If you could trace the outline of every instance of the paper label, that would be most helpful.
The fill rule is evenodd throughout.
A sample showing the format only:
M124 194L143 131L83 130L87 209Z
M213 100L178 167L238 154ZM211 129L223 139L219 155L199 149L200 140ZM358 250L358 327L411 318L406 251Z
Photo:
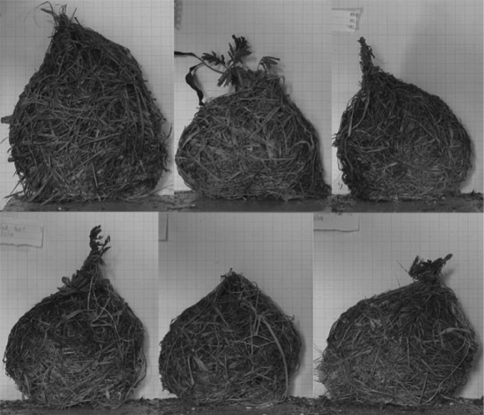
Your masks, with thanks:
M43 243L44 229L43 225L35 221L0 216L0 244L8 245L23 246L42 247Z
M363 9L332 9L332 31L353 33L359 30L359 19Z

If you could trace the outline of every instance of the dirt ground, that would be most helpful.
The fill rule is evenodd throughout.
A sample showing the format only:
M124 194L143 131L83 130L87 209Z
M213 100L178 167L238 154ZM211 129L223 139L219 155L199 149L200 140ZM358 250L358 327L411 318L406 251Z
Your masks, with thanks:
M429 201L410 201L388 202L379 202L359 200L354 198L350 195L340 195L332 196L331 206L333 212L341 213L346 212L468 212L483 212L483 193L472 192L472 193L463 194L453 197L442 198L441 200Z
M437 415L474 415L483 414L483 399L472 400L459 398L439 404L433 407L416 409L389 405L381 406L372 406L351 404L340 404L332 402L324 397L315 399L295 397L290 397L283 403L258 407L238 406L193 406L185 404L177 399L143 399L130 401L119 408L114 410L91 409L86 407L75 407L64 410L54 410L35 406L27 401L0 401L0 415L45 415L49 414L58 415L190 415L200 414L205 415L407 415L414 414Z
M240 212L332 212L340 213L347 212L483 212L483 194L474 192L430 202L420 201L378 202L358 200L349 195L336 195L323 199L298 201L250 200L242 201L214 200L201 197L193 192L179 192L171 196L151 196L136 202L120 202L112 201L58 204L49 204L27 203L22 201L17 197L10 198L3 211L17 211L21 212L34 211L58 211L62 212L75 211L83 211L87 212L98 211L151 211Z

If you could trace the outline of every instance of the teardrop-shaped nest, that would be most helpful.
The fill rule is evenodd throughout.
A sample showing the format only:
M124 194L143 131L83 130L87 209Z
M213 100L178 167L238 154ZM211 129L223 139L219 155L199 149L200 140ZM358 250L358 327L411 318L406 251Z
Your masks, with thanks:
M290 318L283 313L273 301L254 284L241 275L230 271L213 291L194 305L188 308L171 323L169 331L161 342L161 351L159 359L159 367L163 388L176 395L181 399L191 404L256 404L281 401L288 397L290 378L298 368L301 340Z
M408 273L416 280L409 285L362 300L342 314L332 327L327 342L327 347L318 363L317 370L319 378L335 401L348 401L372 404L393 404L417 407L437 403L441 397L451 397L467 380L467 376L478 347L477 337L465 315L455 293L441 281L441 269L452 255L432 261L422 261L417 257Z
M64 285L54 294L45 298L20 318L10 332L3 360L7 375L14 380L19 390L33 402L53 408L65 408L77 405L85 405L113 409L123 404L146 374L146 362L143 349L144 339L144 327L125 301L114 290L109 280L102 277L101 268L103 264L102 256L108 248L109 236L102 245L99 239L100 227L95 227L91 232L91 252L81 269L71 279L63 277Z
M443 100L422 90L415 85L406 83L383 71L372 63L373 52L361 37L361 67L363 75L360 91L352 98L342 116L339 130L335 137L334 144L342 173L342 178L353 196L369 200L434 200L446 195L457 195L471 167L471 141L463 125Z
M66 6L62 6L59 14L47 9L42 9L53 16L55 24L54 34L41 66L32 77L22 93L12 115L2 118L2 122L10 124L9 140L11 145L9 161L14 162L23 191L19 192L27 202L57 202L105 200L137 200L153 192L167 164L167 137L162 128L165 121L143 78L140 66L128 49L109 40L93 30L84 27L73 17L69 18L65 13Z
M190 188L209 198L238 199L254 198L259 199L280 199L284 200L316 198L326 198L331 192L330 186L325 184L318 137L313 126L285 93L281 78L261 70L259 71L246 71L251 80L248 86L210 100L199 109L191 123L186 127L181 136L175 160L180 174Z

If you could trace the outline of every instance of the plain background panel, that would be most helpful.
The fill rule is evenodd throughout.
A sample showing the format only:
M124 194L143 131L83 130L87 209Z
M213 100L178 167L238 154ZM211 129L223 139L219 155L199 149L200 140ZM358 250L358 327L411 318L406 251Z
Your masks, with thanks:
M158 214L154 213L22 213L12 214L2 213L0 218L16 218L20 221L24 220L35 221L44 227L44 237L42 249L26 246L0 245L0 354L3 355L11 329L24 314L46 297L57 292L57 287L63 286L61 279L64 275L70 278L80 268L90 252L89 241L89 233L94 226L101 225L103 237L111 236L110 248L103 257L106 264L104 275L109 278L115 290L129 305L138 318L142 321L145 331L145 352L147 360L147 375L135 392L132 398L153 397L159 387L159 378L156 366L158 357L158 314L157 310L158 302ZM17 391L14 381L5 375L5 370L0 370L0 400L8 400L21 399L21 394Z
M373 62L385 71L406 82L414 84L428 93L439 96L462 122L472 140L474 156L473 165L461 190L465 192L483 192L484 168L483 121L483 4L482 0L333 0L333 9L362 8L362 13L359 19L359 30L353 33L333 32L332 69L332 135L336 134L339 129L342 115L349 101L359 91L361 78L359 37L364 37L375 55ZM333 194L346 194L350 191L342 181L335 149L333 148L332 179Z
M295 316L294 323L302 338L301 366L292 379L290 395L312 397L313 358L312 351L312 214L194 213L170 213L168 217L168 239L160 242L159 255L160 292L159 297L159 325L160 343L169 330L170 322L188 308L210 293L221 281L220 277L231 269L252 281L281 308L286 315ZM160 383L158 397L165 398L174 396L163 390Z
M351 232L329 231L314 231L314 328L315 360L327 346L326 341L332 325L341 314L361 300L413 282L406 272L417 255L426 260L446 257L450 252L454 255L443 268L444 281L447 286L453 289L477 335L480 349L475 358L467 383L459 392L460 396L468 398L481 398L483 389L483 359L482 355L483 333L483 214L418 214L359 214L359 230ZM321 395L325 390L322 384L315 380L314 387L315 396Z
M140 2L134 2L130 0L72 0L67 3L66 13L69 17L73 14L83 26L99 33L109 40L128 48L141 67L144 79L166 121L162 128L168 134L173 126L174 113L173 84L173 37L174 19L173 2L151 0ZM39 9L40 1L30 0L17 1L11 0L3 0L0 4L0 84L1 88L0 101L0 118L12 114L21 94L31 78L41 65L51 40L54 28L54 19ZM0 146L0 210L7 201L3 198L11 193L18 181L14 164L8 162L10 144L6 139ZM159 184L161 194L173 194L173 173L165 173ZM0 124L0 141L9 135L9 124ZM59 3L52 3L57 13L59 10ZM172 147L173 134L168 137ZM42 8L50 8L49 4L43 4Z
M213 51L227 58L228 44L233 42L232 35L243 36L248 40L252 53L246 62L251 69L255 70L260 59L264 56L272 56L280 59L276 67L285 78L286 91L305 117L314 125L319 137L326 183L331 183L331 65L330 47L331 43L331 4L329 0L306 0L302 1L288 0L246 0L242 1L222 0L178 0L180 4L179 22L175 31L175 51L192 52L199 56ZM175 152L183 129L189 125L198 109L198 96L184 81L190 67L200 62L193 57L176 57L175 64L174 87L176 91L174 141ZM206 99L229 93L228 87L217 87L217 81L220 75L207 68L201 68L196 72ZM175 179L175 191L188 190L182 178L176 172Z

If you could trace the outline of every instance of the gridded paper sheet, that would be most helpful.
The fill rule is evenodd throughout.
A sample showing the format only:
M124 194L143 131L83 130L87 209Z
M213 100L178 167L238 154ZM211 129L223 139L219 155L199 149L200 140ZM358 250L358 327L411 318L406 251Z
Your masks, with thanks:
M351 98L359 91L361 76L358 38L362 36L372 48L375 56L374 63L385 71L406 82L414 84L427 92L438 96L446 102L465 127L473 142L475 156L474 167L461 191L468 192L472 191L483 192L484 187L483 102L483 0L424 1L416 0L334 0L332 6L336 9L360 8L362 12L359 18L359 30L354 33L333 32L332 55L332 135L336 134L339 129L342 114ZM343 183L337 161L336 151L333 147L332 180L333 193L347 194L349 189Z
M483 244L483 221L482 214L416 214L391 213L382 215L372 214L360 214L360 230L356 232L314 231L314 268L313 273L314 295L314 343L316 348L322 351L326 348L326 341L332 325L342 313L362 299L409 284L413 281L406 272L417 255L426 260L441 258L452 252L453 256L448 262L443 270L445 284L454 290L481 342L483 337L483 264L482 260ZM481 396L483 388L483 366L482 357L477 356L474 369L470 374L468 384L460 391L460 396L474 398ZM323 384L314 381L314 396L319 396L324 390ZM315 349L314 358L319 358L322 354Z
M313 364L312 359L312 214L303 214L177 213L169 215L168 232L168 241L160 241L160 272L159 320L160 342L168 331L171 320L212 291L220 283L220 277L228 272L230 268L252 281L256 282L263 292L272 298L287 315L295 316L295 325L303 339L303 350L301 356L301 366L293 379L291 391L291 395L312 397ZM160 397L166 398L172 396L160 389Z
M20 213L7 215L18 219L27 218L43 224L45 233L43 248L23 246L0 245L0 343L2 356L11 330L18 319L44 298L54 293L63 285L61 280L63 276L71 277L82 265L90 251L89 244L89 233L94 226L101 225L102 229L101 235L111 237L110 246L104 257L106 263L105 276L109 278L115 289L126 301L143 324L146 332L145 351L148 365L146 378L136 390L134 398L153 396L160 387L157 366L158 352L157 298L158 278L158 215L154 213ZM15 383L1 370L0 375L0 400L21 399L21 394L16 390Z
M171 1L163 1L149 0L141 2L134 2L130 0L73 0L66 3L52 3L57 13L59 4L67 4L66 14L70 16L75 12L75 16L83 26L93 29L108 39L129 49L140 65L148 86L167 122L164 127L167 134L173 125L174 110L173 97L173 5ZM49 9L50 5L34 0L2 0L0 10L0 86L2 92L0 98L0 117L11 115L20 95L32 76L42 63L51 39L54 26L53 18L40 10L39 6ZM4 197L12 192L17 182L18 176L14 176L15 170L14 164L7 161L8 140L0 145L0 210L6 202ZM0 124L0 142L8 135L8 124ZM168 187L165 192L169 192L171 178L167 175L159 185Z
M227 59L228 42L233 42L232 35L246 37L253 53L246 63L252 69L256 69L259 60L264 56L272 56L280 59L277 66L285 79L285 85L288 93L307 119L313 124L321 141L321 147L327 183L331 182L331 139L330 122L331 68L330 64L331 20L331 2L327 0L306 0L302 1L270 0L221 1L217 0L183 0L180 27L175 30L175 50L185 52L192 52L200 56L204 53L213 51L224 54ZM193 57L176 57L175 62L175 119L174 140L176 149L184 128L190 124L198 108L198 96L184 81L190 67L200 63ZM227 88L217 87L217 81L220 75L202 67L196 72L206 98L212 98L228 92ZM188 189L178 173L175 178L175 190Z

